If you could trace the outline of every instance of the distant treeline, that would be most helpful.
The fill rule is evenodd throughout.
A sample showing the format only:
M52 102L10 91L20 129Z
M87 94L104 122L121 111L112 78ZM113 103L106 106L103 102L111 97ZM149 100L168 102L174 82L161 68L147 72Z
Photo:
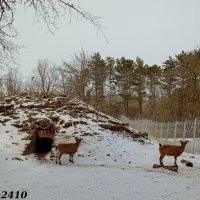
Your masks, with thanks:
M194 119L200 115L200 49L196 49L187 53L183 51L179 54L169 58L163 62L162 66L144 64L144 61L138 57L134 60L123 57L116 59L109 57L103 59L99 52L88 56L83 50L79 53L74 55L70 62L66 61L62 63L62 66L57 66L46 59L39 60L37 67L33 71L31 78L27 81L22 80L18 69L9 69L7 74L3 75L0 80L0 93L1 97L19 94L24 92L35 95L40 94L63 94L74 97L93 105L97 108L116 117L124 114L132 118L145 118L162 121L168 121Z

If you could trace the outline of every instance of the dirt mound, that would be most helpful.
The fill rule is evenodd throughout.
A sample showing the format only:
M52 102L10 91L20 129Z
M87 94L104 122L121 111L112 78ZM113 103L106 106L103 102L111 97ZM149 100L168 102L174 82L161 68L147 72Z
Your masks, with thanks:
M37 142L43 144L37 140L38 136L38 131L47 131L43 135L47 134L46 137L51 139L50 133L54 134L52 144L51 144L46 140L44 145L53 145L55 142L56 144L58 139L61 140L66 137L66 134L71 127L79 126L80 128L84 126L90 126L97 127L102 130L108 130L115 134L123 134L135 140L140 137L140 141L145 141L146 136L129 127L129 125L111 117L105 114L82 102L75 99L72 100L65 96L61 96L55 97L56 96L46 97L36 97L26 96L22 96L15 96L10 98L6 98L0 102L0 109L1 123L5 126L10 125L15 127L18 131L22 133L26 133L24 140L30 140L30 143L26 147L24 151L24 155L30 154L35 151ZM77 135L84 136L89 135L91 136L96 133L94 131L86 132L77 131L72 132L71 130L71 135Z

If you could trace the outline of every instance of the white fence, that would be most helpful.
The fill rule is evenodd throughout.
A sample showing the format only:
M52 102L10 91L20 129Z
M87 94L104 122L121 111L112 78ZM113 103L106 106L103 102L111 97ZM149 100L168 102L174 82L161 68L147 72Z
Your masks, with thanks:
M150 120L144 120L146 119L140 120L131 120L125 116L121 116L121 121L128 123L129 123L129 126L141 132L145 132L148 133L149 137L156 140L160 141L162 143L170 143L179 144L179 139L184 139L189 141L191 141L187 144L185 152L196 153L200 153L200 122L196 119L193 121L179 122L169 123L171 122L166 123L158 122Z

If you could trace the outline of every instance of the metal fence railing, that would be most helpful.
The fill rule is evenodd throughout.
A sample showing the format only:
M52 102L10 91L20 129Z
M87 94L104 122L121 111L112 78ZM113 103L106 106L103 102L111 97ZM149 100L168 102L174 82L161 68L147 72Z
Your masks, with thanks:
M148 133L149 137L162 143L177 144L179 144L179 140L188 140L189 142L186 147L185 151L187 152L194 153L200 153L200 121L196 119L193 121L178 122L178 121L172 123L170 122L166 123L149 120L144 119L140 120L132 120L124 116L121 116L121 121L128 123L129 123L129 126L141 132L145 132Z

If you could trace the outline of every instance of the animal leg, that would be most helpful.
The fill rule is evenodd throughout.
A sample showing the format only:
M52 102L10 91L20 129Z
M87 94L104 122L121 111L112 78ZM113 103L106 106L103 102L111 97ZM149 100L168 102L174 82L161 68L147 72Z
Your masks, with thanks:
M72 158L71 157L72 155L70 153L69 158L69 162L72 162Z
M163 166L164 166L163 161L163 159L165 155L161 155L159 159L160 161L160 165Z
M57 160L58 156L56 154L56 165L58 163Z
M74 163L73 158L73 154L70 154L70 159L68 160L72 163Z
M177 166L177 157L174 157L174 165Z
M73 158L74 154L71 154L71 162L74 163Z
M60 166L61 164L61 160L60 160L62 156L62 154L60 152L58 159Z

